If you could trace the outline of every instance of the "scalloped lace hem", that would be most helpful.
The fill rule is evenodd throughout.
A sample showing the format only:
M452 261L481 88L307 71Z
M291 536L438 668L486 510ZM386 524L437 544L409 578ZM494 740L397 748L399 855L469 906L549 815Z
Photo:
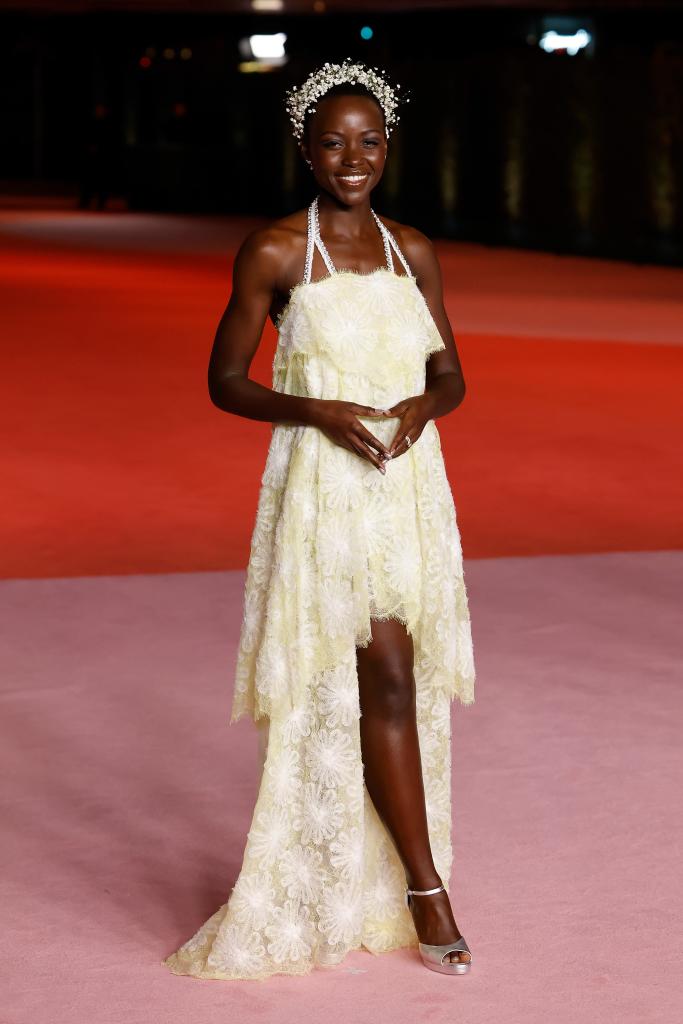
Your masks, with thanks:
M262 981L274 976L282 975L302 976L313 973L316 969L329 970L342 967L350 954L356 952L366 952L376 957L402 949L419 949L417 937L413 940L403 940L383 948L373 948L361 942L350 948L339 959L332 959L326 963L324 959L314 960L308 959L299 963L284 963L281 968L274 970L265 969L256 973L223 971L215 968L199 967L191 954L174 953L160 962L174 974L180 976L189 976L201 980L245 980Z

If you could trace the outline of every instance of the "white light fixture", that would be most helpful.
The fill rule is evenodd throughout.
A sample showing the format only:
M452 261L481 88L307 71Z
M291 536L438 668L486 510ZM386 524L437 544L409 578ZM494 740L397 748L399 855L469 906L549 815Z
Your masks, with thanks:
M258 12L271 12L280 11L284 8L284 4L283 0L251 0L251 6L253 11Z
M281 32L270 34L258 34L249 36L249 43L254 58L258 60L271 60L285 57L285 51L286 33Z
M582 49L588 46L591 41L591 34L584 29L580 29L572 34L561 34L555 31L546 31L541 37L539 41L539 45L545 52L550 53L558 51L564 51L571 56L575 55Z

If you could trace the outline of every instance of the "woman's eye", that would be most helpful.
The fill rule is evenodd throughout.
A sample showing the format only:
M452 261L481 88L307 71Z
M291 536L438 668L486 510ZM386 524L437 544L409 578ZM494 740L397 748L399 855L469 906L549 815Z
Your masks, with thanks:
M324 148L330 148L338 146L342 144L337 140L329 140L323 143ZM378 140L370 139L364 140L364 144L374 148L378 146Z

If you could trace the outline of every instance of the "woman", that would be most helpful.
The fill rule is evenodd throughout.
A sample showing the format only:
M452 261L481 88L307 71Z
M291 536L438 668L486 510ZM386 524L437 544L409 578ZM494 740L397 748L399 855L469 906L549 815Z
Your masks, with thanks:
M383 175L389 133L397 121L398 93L380 73L349 61L325 65L288 93L288 111L302 155L313 173L318 194L309 207L251 233L236 255L231 298L217 330L209 371L210 397L220 409L273 424L249 558L231 723L248 714L261 727L263 771L241 871L229 899L184 946L165 961L174 972L205 978L261 978L339 964L350 950L364 948L374 953L417 945L426 967L445 973L466 973L472 958L455 922L446 887L451 868L450 701L473 702L474 667L459 534L434 419L455 409L465 396L462 372L443 302L439 264L431 244L418 230L376 217L369 196ZM249 379L248 371L268 314L279 330L271 390Z

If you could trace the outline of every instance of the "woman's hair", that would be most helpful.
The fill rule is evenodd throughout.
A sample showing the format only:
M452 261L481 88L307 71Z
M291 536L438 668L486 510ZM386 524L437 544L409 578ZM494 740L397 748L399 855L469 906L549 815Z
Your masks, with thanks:
M375 95L365 86L360 83L342 83L333 86L322 96L318 102L322 102L329 97L346 95L367 97L372 100L378 108L381 114L384 127L386 132L386 118L381 104ZM303 126L303 139L308 141L308 133L313 112L306 112L304 115Z

